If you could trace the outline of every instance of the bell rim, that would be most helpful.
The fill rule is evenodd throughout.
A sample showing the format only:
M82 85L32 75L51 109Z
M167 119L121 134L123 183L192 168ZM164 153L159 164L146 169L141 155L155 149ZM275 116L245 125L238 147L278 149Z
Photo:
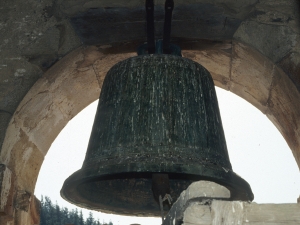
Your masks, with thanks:
M91 176L86 175L92 173L86 168L80 169L67 178L64 183L60 192L62 198L69 202L78 206L106 213L112 213L120 215L149 216L159 216L159 213L153 212L142 212L136 213L134 209L131 213L130 208L127 213L114 207L106 209L105 205L101 205L89 201L84 198L77 189L78 189L79 185L91 182L116 179L117 177L125 179L129 177L135 177L137 176L143 178L151 179L151 174L156 173L168 173L171 181L173 177L178 176L192 182L203 180L214 182L227 188L230 192L230 198L221 199L231 201L235 200L246 201L252 201L254 198L250 185L242 178L231 170L227 170L223 168L209 167L201 165L197 165L192 168L198 167L198 170L208 170L213 171L220 176L214 178L197 173L196 169L194 173L187 173L186 171L178 172L172 172L159 169L155 171L134 171L134 169L112 174L104 173ZM147 166L149 166L148 162Z

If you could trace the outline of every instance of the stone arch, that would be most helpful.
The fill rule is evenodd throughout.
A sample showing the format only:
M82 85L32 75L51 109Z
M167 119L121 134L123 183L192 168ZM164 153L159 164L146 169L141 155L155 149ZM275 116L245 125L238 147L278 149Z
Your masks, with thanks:
M6 165L11 171L14 177L16 190L23 190L29 193L33 193L41 164L51 144L62 129L74 116L89 104L98 98L103 80L108 69L119 61L137 54L118 47L118 51L111 46L91 46L89 47L82 47L70 53L51 68L35 84L20 103L11 120L7 130L0 157L0 162ZM233 92L248 101L268 116L285 138L291 149L299 166L300 166L300 119L299 104L300 93L287 75L277 66L256 50L240 42L235 41L226 43L216 43L207 47L191 46L183 48L182 55L200 63L210 71L216 85Z

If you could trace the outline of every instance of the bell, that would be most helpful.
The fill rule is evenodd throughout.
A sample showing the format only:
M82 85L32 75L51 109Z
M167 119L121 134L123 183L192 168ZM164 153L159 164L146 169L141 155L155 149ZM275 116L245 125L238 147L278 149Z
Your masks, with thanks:
M110 69L104 81L85 159L81 169L74 173L65 181L61 191L61 196L66 200L78 206L108 213L139 216L159 216L158 204L154 201L151 189L151 180L152 174L169 174L170 194L175 201L180 193L194 181L205 180L216 182L228 188L231 193L231 200L238 200L249 201L253 200L253 194L248 183L232 171L227 149L213 81L209 72L201 65L188 59L173 55L156 54L139 56L127 59L117 64Z

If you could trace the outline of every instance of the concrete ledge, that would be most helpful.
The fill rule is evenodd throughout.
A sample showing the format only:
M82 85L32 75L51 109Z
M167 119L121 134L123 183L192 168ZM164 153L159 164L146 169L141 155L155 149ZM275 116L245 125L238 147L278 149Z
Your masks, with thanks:
M261 204L251 203L236 201L228 201L214 200L209 204L205 205L201 202L194 203L189 206L184 212L183 225L218 225L222 224L241 225L254 225L258 224L279 225L279 224L292 225L300 224L300 204Z
M226 201L230 196L230 192L224 187L212 182L204 181L192 183L187 190L183 191L178 200L174 203L167 216L163 224L164 225L218 225L222 224L227 225L256 225L260 224L277 225L281 224L290 225L300 224L300 204L260 204L237 201Z
M226 188L220 185L213 182L205 181L199 181L191 184L186 190L182 192L180 196L174 204L167 215L163 225L181 225L184 218L184 214L186 210L194 210L189 208L189 207L195 203L199 203L204 206L205 204L209 204L213 199L230 199L230 191ZM201 209L205 211L204 208Z

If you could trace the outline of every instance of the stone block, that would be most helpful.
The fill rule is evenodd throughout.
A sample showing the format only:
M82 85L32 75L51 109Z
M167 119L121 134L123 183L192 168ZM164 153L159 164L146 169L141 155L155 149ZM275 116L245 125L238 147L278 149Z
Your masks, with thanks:
M293 15L297 11L299 6L298 5L299 1L295 0L284 1L282 0L266 0L262 1L259 1L256 5L255 7L257 11L258 11L256 17L255 15L255 20L260 23L273 25L282 26L288 25L290 27L295 31L299 30L299 26L298 21Z
M233 45L232 66L231 71L231 85L230 90L236 94L247 100L256 107L264 113L265 113L267 107L266 106L269 97L269 93L272 81L274 74L274 64L269 60L263 56L257 51L250 47L238 42L234 42Z
M183 219L184 215L184 211L194 202L199 202L199 205L203 205L208 204L211 200L215 198L222 199L230 199L230 191L225 187L213 182L207 181L199 181L193 183L184 191L181 194L177 200L172 206L172 207L167 215L163 225L178 225ZM194 209L186 214L191 215L192 212ZM199 206L194 206L199 208L204 209L203 207ZM190 222L186 221L185 223L186 225ZM206 222L208 219L208 217L205 217ZM194 216L191 220L195 220Z
M205 225L209 225L213 222L212 221L211 211L210 208L206 206L208 205L204 205L200 203L193 203L184 211L183 224L183 225L198 224Z
M243 202L237 201L221 201L213 200L210 207L211 211L211 213L213 217L211 225L230 224L234 224L238 225L243 223L243 208L244 210Z
M268 204L244 203L244 220L242 224L252 225L261 224L279 225L282 224L291 225L295 225L300 224L300 204Z
M19 190L16 195L15 202L15 208L18 210L20 210L28 212L30 207L31 195L30 193L24 190Z
M15 225L14 222L14 218L11 216L0 216L0 224L3 225Z
M213 199L214 198L230 198L230 191L225 187L213 182L207 181L199 181L191 184L186 190L183 196L183 197L186 201L190 201L194 199L205 198Z
M12 176L12 172L3 164L0 164L0 217L5 216L12 217L13 213L13 204L14 186L14 180Z
M101 88L105 77L110 68L119 62L126 59L138 55L135 53L125 53L121 54L109 54L96 60L93 66L94 71L95 71L99 86Z
M62 20L57 26L60 32L60 40L58 54L61 55L65 55L73 50L77 48L81 45L80 39L79 38L75 32L68 19L64 19L66 20Z
M266 114L269 119L273 122L283 136L287 142L293 153L298 165L300 165L300 119L300 112L298 106L300 94L295 85L289 77L280 69L276 68L274 75L275 74L270 92L270 96L268 102L268 109Z
M253 20L249 20L242 23L234 35L234 39L236 39L249 45L252 46L259 51L273 62L276 63L285 56L287 52L290 52L297 43L297 34L293 30L293 29L285 24L282 26L260 23Z
M1 149L5 135L6 131L6 129L12 116L12 114L8 112L4 111L1 111L0 109L0 149Z
M291 52L293 53L290 53L281 60L278 64L283 70L291 79L295 84L299 91L300 89L300 75L299 77L300 71L300 53L296 52Z
M17 225L25 225L23 224L30 225L39 225L40 223L40 201L32 194L24 190L19 190L16 197L15 201L15 205L14 224Z
M16 111L14 119L17 127L18 125L45 156L53 141L66 124L72 118L82 109L87 106L86 104L92 102L98 98L100 90L94 71L92 68L93 63L100 57L99 54L92 54L93 52L100 53L92 48L82 49L65 58L59 63L52 67L43 78L39 79L22 101ZM92 90L87 92L87 89Z
M40 210L41 204L39 200L37 199L35 195L33 195L31 196L30 207L30 211L31 225L39 225L40 223Z
M5 67L1 68L0 73L0 80L3 82L0 82L0 108L9 112L13 113L17 107L20 102L24 97L28 91L37 80L41 76L42 72L37 66L32 64L28 62L26 58L12 55L5 58L0 64L6 65Z
M34 191L34 189L39 170L44 158L43 154L31 140L29 136L20 128L13 122L10 122L13 124L7 128L7 138L3 146L0 157L0 161L6 164L11 170L15 177L18 181L18 189L25 190L32 192Z
M198 50L200 51L190 50L183 50L182 53L184 57L189 58L205 67L211 74L213 78L215 85L216 85L227 90L229 90L230 75L231 55L225 51L221 49L218 50L213 48L212 49ZM231 45L227 44L226 46L220 46L227 49L225 50L231 49Z
M258 225L262 224L277 225L284 224L289 225L293 225L300 224L300 213L299 215L300 205L298 204L260 204L237 201L231 201L213 200L205 204L198 202L194 202L186 207L184 214L183 223L185 225L218 225L222 224L227 225ZM166 221L162 224L175 225L181 224L179 221L174 220L172 221Z
M82 43L86 45L95 45L100 44L115 43L134 40L146 40L145 33L145 18L144 7L138 7L130 8L129 1L123 3L127 7L112 7L116 2L108 4L111 6L102 9L103 1L99 4L90 4L86 2L72 2L73 7L65 12L72 14L71 22L78 35L81 39ZM182 1L183 4L176 2L176 6L173 12L172 19L172 37L189 37L189 39L230 40L240 24L242 20L228 11L228 8L233 8L238 7L242 13L247 15L253 6L249 6L249 2L254 0L247 0L239 4L231 4L227 2L222 4L211 4L211 2L195 2L195 4L186 4L186 1ZM163 37L163 25L164 11L162 6L159 6L155 1L155 37ZM98 5L98 7L87 8L83 10L85 6Z
M60 32L57 26L53 26L44 31L43 34L39 35L36 36L36 41L31 43L23 49L23 55L30 56L41 55L46 54L53 55L57 54L59 47L60 36Z

